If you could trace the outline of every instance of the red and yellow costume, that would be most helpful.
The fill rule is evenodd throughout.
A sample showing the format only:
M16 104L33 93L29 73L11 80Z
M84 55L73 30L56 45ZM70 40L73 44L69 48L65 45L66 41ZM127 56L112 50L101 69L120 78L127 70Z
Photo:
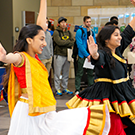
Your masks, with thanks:
M13 64L11 64L11 69L8 86L8 99L9 105L10 115L12 115L13 110L17 101L18 101L21 94L22 93L28 93L29 114L31 116L36 116L41 114L46 113L50 111L54 111L56 108L56 101L54 97L50 86L47 78L48 76L47 70L43 64L38 60L34 58L27 54L28 53L22 52L24 53L21 53L23 59L23 63L17 67L13 66ZM17 79L18 77L18 81Z
M21 54L23 61L17 68L11 63L11 69L8 86L8 99L10 115L12 116L11 123L8 135L19 135L21 132L21 135L59 135L98 135L96 134L105 135L109 132L110 126L110 118L108 110L106 105L102 105L82 108L74 109L70 109L58 112L56 112L56 101L54 97L50 86L48 80L48 74L47 70L41 62L37 58L35 59L25 52L21 52ZM22 94L28 94L28 99L20 95Z

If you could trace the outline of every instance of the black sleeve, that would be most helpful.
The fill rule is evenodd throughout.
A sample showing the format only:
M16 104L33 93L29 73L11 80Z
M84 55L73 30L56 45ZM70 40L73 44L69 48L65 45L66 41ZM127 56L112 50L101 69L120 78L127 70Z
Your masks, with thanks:
M121 34L122 38L121 42L121 46L120 46L116 49L120 49L119 50L121 53L122 54L127 47L132 41L132 39L135 35L135 33L131 26L129 24Z
M99 52L98 50L99 56L98 60L94 60L92 57L91 55L91 61L92 65L103 66L104 68L105 62L105 52L103 50L99 50Z

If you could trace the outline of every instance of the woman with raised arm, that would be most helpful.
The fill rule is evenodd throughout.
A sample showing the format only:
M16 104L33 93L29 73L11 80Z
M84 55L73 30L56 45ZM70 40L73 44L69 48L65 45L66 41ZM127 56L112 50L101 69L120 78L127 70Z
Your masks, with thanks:
M87 88L77 95L75 96L70 100L66 103L69 108L77 108L89 106L93 105L106 104L108 106L111 118L111 128L109 134L110 135L131 135L135 134L135 90L132 86L128 76L127 73L127 68L126 61L122 55L123 52L127 46L131 43L132 39L135 35L135 33L133 29L135 28L135 16L133 19L125 29L123 33L120 33L119 27L115 26L105 26L99 33L97 37L97 44L95 44L93 39L90 35L90 37L88 41L88 48L91 55L91 61L94 66L95 64L95 84L93 84L93 86ZM132 3L135 7L135 1L132 1ZM125 129L123 129L123 124L125 125Z
M107 135L109 131L110 127L110 118L107 106L105 105L101 105L74 109L70 109L58 112L56 112L56 101L48 81L48 73L45 67L38 58L37 54L41 54L43 49L46 45L45 38L45 33L46 27L42 20L46 20L46 0L41 0L40 6L40 10L37 22L38 25L28 25L22 28L19 35L17 43L14 47L13 52L6 54L6 51L0 43L0 60L10 65L10 68L5 76L3 84L5 90L7 90L8 95L9 113L10 111L11 121L9 130L8 135L85 135L89 134L96 135L98 134Z

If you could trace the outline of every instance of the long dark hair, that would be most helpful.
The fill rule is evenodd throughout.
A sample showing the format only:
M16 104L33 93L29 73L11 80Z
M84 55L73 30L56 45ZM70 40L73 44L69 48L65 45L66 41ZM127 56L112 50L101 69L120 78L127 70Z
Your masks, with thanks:
M26 40L27 38L31 38L32 39L38 34L40 30L43 30L42 27L38 26L40 25L31 24L30 25L24 26L21 30L16 44L13 48L13 52L17 51L20 52L27 52L28 48L28 44ZM10 63L6 68L6 73L3 77L3 84L2 82L5 91L7 92L8 87L8 83L10 71L10 65L11 67Z
M99 49L103 50L109 55L111 59L110 60L110 67L113 68L115 67L115 61L113 57L112 56L111 49L106 46L105 40L106 40L110 39L113 32L117 29L119 29L119 27L113 25L111 26L106 26L103 28L102 29L99 33L97 37L97 44L99 45Z

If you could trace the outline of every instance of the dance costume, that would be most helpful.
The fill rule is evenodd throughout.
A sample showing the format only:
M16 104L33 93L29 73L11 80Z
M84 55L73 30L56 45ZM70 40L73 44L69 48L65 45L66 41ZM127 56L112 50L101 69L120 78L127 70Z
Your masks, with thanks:
M65 111L56 112L56 101L54 97L48 81L48 74L46 69L42 63L39 60L32 57L28 54L24 52L20 53L24 61L17 68L11 64L11 68L8 86L8 93L9 109L11 117L11 123L8 135L90 135L88 134L95 135L107 135L109 131L110 127L109 123L110 118L108 110L106 105L100 105L96 106L73 109L63 110ZM22 92L24 94L28 93L28 98L23 97L21 96Z
M128 24L128 26L122 34L123 39L120 46L116 49L115 53L112 52L112 56L110 56L103 50L98 50L99 56L98 60L94 60L91 56L91 61L94 66L95 64L95 82L92 86L87 88L77 95L75 96L70 100L66 103L69 108L77 108L95 105L103 104L107 104L110 113L114 113L119 114L120 117L129 117L130 120L134 123L135 123L135 89L133 88L132 87L131 83L127 74L127 70L126 61L123 57L122 54L125 49L132 38L134 34L134 32L130 26ZM110 65L111 57L113 57L115 61L115 67L111 69Z

